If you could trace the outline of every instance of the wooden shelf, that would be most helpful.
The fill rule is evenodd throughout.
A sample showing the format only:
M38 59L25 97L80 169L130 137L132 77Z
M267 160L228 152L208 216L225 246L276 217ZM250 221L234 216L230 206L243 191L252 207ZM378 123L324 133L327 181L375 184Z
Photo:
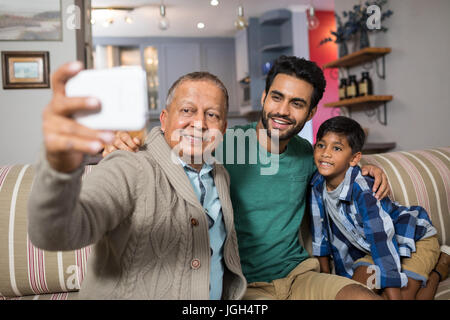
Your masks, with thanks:
M370 96L356 97L358 98L346 99L342 100L325 104L324 107L353 107L362 106L368 104L373 104L371 105L380 104L393 100L393 96L389 95L368 95Z
M388 151L396 147L396 143L394 142L387 142L385 143L365 143L362 150L363 154L379 153Z
M382 48L368 47L353 53L345 56L337 60L331 62L324 65L323 68L347 68L362 64L368 62L372 61L387 54L391 52L391 48Z

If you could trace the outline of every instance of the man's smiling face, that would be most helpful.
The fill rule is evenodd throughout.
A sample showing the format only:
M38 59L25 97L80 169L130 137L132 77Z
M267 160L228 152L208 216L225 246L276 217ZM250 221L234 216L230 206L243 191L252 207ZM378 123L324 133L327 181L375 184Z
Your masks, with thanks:
M213 82L206 80L185 80L175 89L174 96L169 106L162 112L160 117L161 125L166 141L173 150L176 146L180 154L188 157L201 156L207 148L212 148L217 143L215 133L224 134L227 125L225 99L223 92Z
M269 137L276 136L281 141L288 140L300 132L303 128L306 122L310 120L314 114L317 108L313 108L310 113L310 105L313 92L313 87L310 83L292 76L280 73L274 79L268 93L264 93L261 101L263 108L261 121L263 126L267 131Z

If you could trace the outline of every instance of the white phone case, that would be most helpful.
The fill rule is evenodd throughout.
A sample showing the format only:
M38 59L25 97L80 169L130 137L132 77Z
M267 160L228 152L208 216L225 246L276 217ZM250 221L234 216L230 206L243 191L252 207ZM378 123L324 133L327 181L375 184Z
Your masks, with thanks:
M79 112L74 114L74 118L83 125L90 128L100 130L112 130L135 131L143 129L146 123L148 116L148 101L146 79L146 73L141 67L135 66L130 67L115 67L110 69L92 70L86 70L82 71L68 81L66 85L66 95L69 97L95 97L101 101L101 112Z

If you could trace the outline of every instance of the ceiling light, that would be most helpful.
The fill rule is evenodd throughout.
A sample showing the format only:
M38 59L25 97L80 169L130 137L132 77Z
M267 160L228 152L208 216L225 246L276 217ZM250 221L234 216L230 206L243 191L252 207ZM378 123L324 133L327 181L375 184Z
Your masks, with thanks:
M234 24L237 29L240 30L244 29L248 27L248 23L244 16L244 9L242 5L238 7L238 16Z
M201 22L200 21L197 25L197 28L200 29L204 29L205 28L205 24Z
M320 23L315 13L315 9L312 4L312 0L310 3L310 6L307 11L307 22L308 28L309 30L313 30L317 29Z
M103 26L105 27L108 27L114 23L114 19L112 17L107 19L103 22Z
M132 24L134 22L132 18L129 16L125 16L125 22L129 24Z
M210 3L212 6L218 6L219 5L219 1L217 0L211 0Z
M131 17L128 12L132 12L136 7L92 7L92 13L90 22L91 22L92 26L98 22L104 21L101 23L104 27L108 27L112 24L125 12L124 21L129 24L133 23L133 19Z
M170 24L168 19L166 16L166 8L164 4L162 3L161 2L160 9L160 18L158 22L158 26L160 30L166 30L169 28Z

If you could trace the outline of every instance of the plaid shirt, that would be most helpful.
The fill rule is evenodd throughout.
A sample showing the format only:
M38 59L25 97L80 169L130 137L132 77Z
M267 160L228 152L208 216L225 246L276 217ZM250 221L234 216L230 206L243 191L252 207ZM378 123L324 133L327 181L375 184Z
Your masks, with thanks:
M356 166L348 168L343 183L343 188L339 196L340 209L338 226L325 211L322 194L324 187L325 179L317 171L313 177L311 183L310 201L312 217L311 225L313 238L313 256L332 256L335 264L336 274L351 278L356 267L353 263L367 254L371 255L375 264L378 268L378 282L380 288L393 287L404 287L407 283L407 274L401 270L400 256L409 258L411 253L416 251L415 242L421 239L429 237L437 233L436 229L432 225L427 213L423 208L418 206L404 207L392 202L386 197L380 201L375 198L372 191L373 181L372 177L362 176L360 167Z

